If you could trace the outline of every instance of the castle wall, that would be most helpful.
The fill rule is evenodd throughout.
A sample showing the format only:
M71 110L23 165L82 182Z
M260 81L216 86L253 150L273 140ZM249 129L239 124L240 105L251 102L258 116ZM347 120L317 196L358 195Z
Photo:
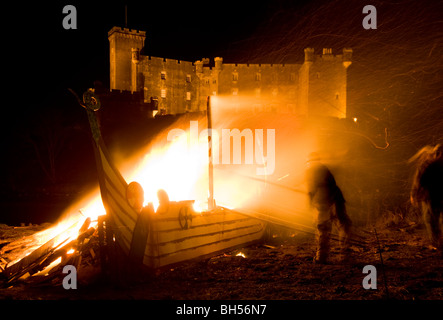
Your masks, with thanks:
M139 65L139 73L142 75L144 96L145 101L149 101L151 97L156 97L158 101L159 112L165 114L174 114L187 112L198 111L198 106L197 99L200 82L195 73L195 69L193 63L185 61L155 57L150 57L142 56Z
M207 107L207 97L213 95L218 95L218 69L213 69L204 65L209 63L209 59L204 59L195 62L195 73L199 80L199 87L197 90L198 93L196 97L197 111L205 111Z
M305 60L303 64L224 64L222 58L214 58L215 66L209 67L209 59L193 62L144 56L139 53L145 42L145 32L113 27L108 35L110 43L110 89L143 91L144 101L149 103L152 98L158 99L159 114L176 114L188 112L204 111L206 107L206 97L212 95L223 97L224 107L236 110L245 109L255 112L293 113L302 116L316 117L320 116L346 118L346 76L347 68L351 63L352 49L344 49L343 54L333 55L331 49L324 49L322 55L315 55L312 48L305 48Z
M219 90L218 95L230 98L231 104L235 109L240 108L248 108L255 112L265 111L298 113L298 107L297 95L298 85L298 74L301 65L295 64L289 64L285 65L279 64L223 64L223 68L219 75Z

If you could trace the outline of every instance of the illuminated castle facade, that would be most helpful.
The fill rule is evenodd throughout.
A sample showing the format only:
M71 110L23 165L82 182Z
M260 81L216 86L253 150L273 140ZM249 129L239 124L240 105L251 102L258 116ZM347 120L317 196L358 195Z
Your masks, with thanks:
M145 44L146 32L114 27L108 33L110 48L110 89L143 93L144 102L148 103L154 100L158 102L158 113L163 114L176 114L206 110L206 99L207 95L223 96L228 104L234 108L249 108L253 112L263 112L292 113L302 116L318 116L346 118L347 69L351 63L352 49L344 49L340 55L333 55L331 49L323 49L322 55L316 55L313 48L305 48L305 58L302 64L226 64L221 57L214 58L213 63L208 58L192 62L141 55L141 51Z

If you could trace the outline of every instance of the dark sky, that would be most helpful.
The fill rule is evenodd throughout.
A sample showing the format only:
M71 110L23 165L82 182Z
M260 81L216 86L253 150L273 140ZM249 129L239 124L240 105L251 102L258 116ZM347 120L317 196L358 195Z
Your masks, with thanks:
M125 3L127 7L128 28L147 31L146 51L148 55L193 61L206 57L222 56L234 60L243 54L237 43L252 36L263 21L267 21L274 11L286 7L285 1L218 1L216 6L208 1L172 1L101 2L89 1L73 2L55 1L49 2L41 1L29 4L13 4L6 7L2 12L13 17L8 24L4 40L8 43L6 53L8 65L14 66L8 76L11 89L21 93L22 98L26 97L30 104L37 102L50 92L62 90L67 87L73 87L79 91L91 86L94 80L100 80L107 86L109 82L109 48L107 33L113 26L125 26ZM69 3L77 8L77 30L64 30L62 23L64 16L63 7Z
M443 2L428 0L419 1L375 0L370 2L377 8L378 30L364 30L362 8L369 3L365 0L348 1L342 0L266 0L262 1L242 0L218 1L112 1L60 1L12 2L1 7L4 16L2 37L3 75L7 96L14 97L13 107L6 108L11 115L3 126L3 130L23 119L33 121L33 116L44 108L60 106L60 110L67 111L66 101L73 101L66 88L72 88L79 93L92 86L95 80L100 80L105 86L109 86L109 47L107 32L114 26L125 26L125 5L127 5L128 28L147 31L146 55L193 61L206 57L222 56L225 62L284 63L303 62L303 48L310 46L320 52L323 47L331 47L337 52L346 47L354 48L353 63L348 72L348 105L357 116L379 121L383 127L392 123L381 123L386 120L399 119L398 124L403 125L402 114L408 121L416 110L435 120L434 113L441 100L443 41ZM63 7L69 3L77 8L77 30L63 29ZM432 113L424 112L430 105L434 105ZM418 124L426 124L429 119L423 119Z
M318 53L322 47L332 47L336 52L347 46L354 49L353 64L349 70L349 105L369 119L388 118L387 110L406 115L403 106L409 103L412 111L432 104L438 105L442 97L436 93L441 90L443 28L442 3L430 0L419 1L375 0L371 2L377 8L378 30L366 30L362 29L362 8L369 3L364 0L349 1L339 0L296 1L292 0L226 1L134 1L130 2L80 1L41 1L23 4L17 1L1 7L5 18L2 36L3 75L7 85L2 89L14 98L14 107L8 108L13 120L31 118L43 108L63 104L63 99L70 99L67 88L72 88L80 93L92 86L95 80L101 80L105 86L109 86L109 47L107 32L114 26L125 26L125 4L128 9L128 28L147 31L146 55L193 61L206 57L222 56L228 62L295 63L303 60L303 48L313 45ZM77 8L77 30L63 29L63 7L69 3ZM8 127L10 120L2 127Z
M303 60L303 48L313 45L318 53L324 47L331 47L337 52L348 46L354 48L353 63L348 71L349 105L362 118L388 120L399 119L397 126L406 122L401 118L403 114L409 120L416 109L435 120L434 113L441 100L443 40L443 3L430 0L417 1L375 0L371 2L377 9L378 30L364 30L362 9L368 3L364 0L349 1L341 0L296 1L292 0L226 1L137 1L127 2L81 1L70 2L60 1L23 3L13 2L2 7L4 17L2 37L3 75L7 85L2 87L9 97L14 97L13 107L5 107L11 115L3 126L3 130L21 119L33 120L34 115L44 108L60 106L60 110L66 110L66 100L73 100L66 88L71 88L80 93L92 86L95 80L100 80L105 86L109 86L109 47L107 32L114 26L125 26L125 4L128 10L127 19L129 28L147 31L146 55L193 61L206 57L222 56L228 62L295 63ZM77 30L63 29L63 7L69 3L77 8ZM422 112L432 105L433 113Z

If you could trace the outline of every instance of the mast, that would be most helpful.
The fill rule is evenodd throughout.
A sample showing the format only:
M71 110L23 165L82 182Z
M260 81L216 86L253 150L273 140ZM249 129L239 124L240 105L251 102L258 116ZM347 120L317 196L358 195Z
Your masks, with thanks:
M208 198L208 210L210 211L215 209L214 197L213 190L213 160L212 145L213 147L212 140L212 118L211 113L210 96L208 96L207 99L207 113L208 135L208 157L209 161L208 168L209 193Z

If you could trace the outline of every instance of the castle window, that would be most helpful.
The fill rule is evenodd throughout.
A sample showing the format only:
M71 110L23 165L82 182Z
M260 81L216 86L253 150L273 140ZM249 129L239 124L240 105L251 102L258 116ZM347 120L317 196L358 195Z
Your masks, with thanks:
M191 100L191 92L186 92L186 100L189 101Z
M336 93L335 98L337 100L339 100L339 95L340 94Z
M190 83L191 81L191 76L192 75L188 74L186 76L186 82Z
M166 98L166 89L161 89L161 98Z
M318 71L316 74L316 78L319 79L320 78L320 74Z
M233 73L232 74L232 80L234 81L238 81L238 74L239 73L235 72Z
M261 81L261 73L256 73L255 78L256 81Z
M166 73L167 72L163 71L161 73L161 80L166 80Z

